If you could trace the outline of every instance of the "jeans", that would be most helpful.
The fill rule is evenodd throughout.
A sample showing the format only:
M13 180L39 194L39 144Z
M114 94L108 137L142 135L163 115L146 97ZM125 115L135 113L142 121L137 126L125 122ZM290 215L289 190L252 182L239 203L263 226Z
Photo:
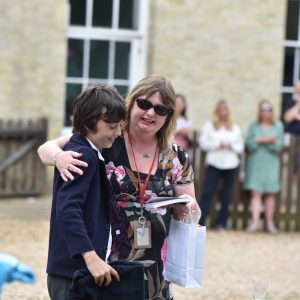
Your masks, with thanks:
M223 181L220 200L221 200L221 208L217 220L216 225L217 227L226 228L228 215L228 211L229 205L231 201L235 179L238 169L238 168L224 170L220 169L214 167L209 165L206 170L206 174L204 182L202 195L200 201L200 206L202 213L199 224L205 225L205 221L210 211L213 197L215 191L218 183L221 178Z

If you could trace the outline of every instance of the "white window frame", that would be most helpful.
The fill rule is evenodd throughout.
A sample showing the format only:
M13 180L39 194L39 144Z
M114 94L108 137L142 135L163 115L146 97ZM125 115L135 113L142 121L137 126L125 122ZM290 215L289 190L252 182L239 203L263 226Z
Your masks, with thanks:
M293 85L299 80L300 76L300 50L300 4L299 6L299 18L298 29L297 40L284 40L283 44L284 48L285 49L289 47L294 48L295 53L294 60L293 82ZM281 93L293 93L294 91L294 87L292 86L282 86L281 91Z
M127 42L131 43L130 59L128 80L120 79L113 79L115 50L115 43L109 43L109 62L108 79L105 80L101 79L102 82L112 85L125 85L129 86L129 89L146 74L147 48L147 41L149 5L149 0L136 0L136 9L138 10L135 14L137 18L137 30L129 30L119 29L118 26L120 2L121 0L113 0L113 6L112 25L110 28L96 27L92 27L93 2L98 0L86 0L87 5L86 8L86 24L82 26L70 26L70 6L69 9L69 14L67 31L66 35L68 39L82 39L84 44L83 59L83 75L81 78L65 77L65 84L82 84L82 89L85 89L89 83L100 81L89 78L88 70L89 66L90 40ZM69 127L63 129L69 130L71 128Z

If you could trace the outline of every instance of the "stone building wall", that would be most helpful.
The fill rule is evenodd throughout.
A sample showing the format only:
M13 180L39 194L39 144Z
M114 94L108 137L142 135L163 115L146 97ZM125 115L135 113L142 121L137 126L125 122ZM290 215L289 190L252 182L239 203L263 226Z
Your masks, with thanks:
M285 24L285 0L229 0L225 1L213 0L150 0L148 55L147 73L160 73L171 79L177 92L186 94L189 106L189 114L194 124L195 128L199 129L205 120L210 117L215 102L221 98L227 99L232 108L234 118L245 130L250 122L255 118L257 102L262 98L269 98L274 104L278 113L280 106L280 91L283 63L283 44ZM32 0L28 1L0 0L0 70L0 119L49 117L49 136L52 138L60 134L63 125L64 105L64 84L66 57L66 35L68 8L68 0Z
M195 128L199 129L205 120L210 118L215 102L221 98L227 99L232 109L234 121L238 122L245 131L251 121L255 119L257 104L260 99L267 98L273 102L278 113L280 109L281 98L280 93L283 63L283 44L285 27L286 0L270 0L266 1L256 0L229 0L225 1L215 0L156 0L151 2L149 53L148 69L149 73L158 73L163 74L171 80L177 92L181 92L187 96L189 107L188 113L192 120Z
M28 1L8 0L0 0L0 70L0 119L24 119L44 117L49 118L49 135L53 137L59 134L63 124L65 62L66 52L66 30L68 10L67 0L32 0Z

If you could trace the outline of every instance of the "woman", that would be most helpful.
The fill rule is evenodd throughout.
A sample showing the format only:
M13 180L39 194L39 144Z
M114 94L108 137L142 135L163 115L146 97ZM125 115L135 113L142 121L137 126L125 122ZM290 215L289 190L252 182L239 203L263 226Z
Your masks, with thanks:
M205 225L205 222L210 210L214 192L220 179L224 180L221 195L221 208L217 219L216 226L220 231L226 229L229 205L231 201L234 184L240 162L239 156L242 152L244 148L243 136L240 127L232 122L228 105L225 100L220 100L216 106L213 115L212 120L205 123L201 132L200 143L202 150L206 151L206 172L200 204L202 215L200 220L200 224Z
M280 190L280 154L283 144L283 124L279 121L275 123L272 104L268 100L264 100L259 103L259 108L257 121L250 125L246 140L247 153L246 168L246 174L244 188L251 191L250 209L251 213L251 223L247 231L253 232L259 230L259 222L262 209L262 198L264 195L265 205L265 218L267 231L274 234L277 230L274 225L275 202L276 202L275 196Z
M189 151L191 144L193 136L193 130L191 121L187 118L187 105L185 96L181 94L176 94L176 108L175 112L176 116L176 126L177 124L175 135L175 143L180 146L187 151Z
M165 250L165 240L168 234L171 213L176 218L185 218L190 211L200 214L200 210L195 199L192 168L183 149L172 143L176 126L175 111L175 93L170 81L159 75L150 75L138 82L130 92L126 100L127 114L123 129L123 137L118 138L110 149L102 152L106 162L107 174L117 199L125 224L125 230L130 242L130 250L128 255L121 254L114 246L112 250L111 259L139 260L145 264L146 290L146 299L172 299L172 293L169 283L163 280L163 262L161 256ZM46 143L38 149L43 162L47 164L55 164L65 180L72 179L72 175L70 171L82 173L82 170L73 164L85 166L78 158L79 154L72 152L64 152L60 149L69 138L64 137ZM186 194L194 199L187 205L176 205L172 207L162 208L152 211L148 211L140 208L150 198L158 196L180 196ZM136 229L142 224L142 231L151 232L150 237L146 238L147 249L139 243Z

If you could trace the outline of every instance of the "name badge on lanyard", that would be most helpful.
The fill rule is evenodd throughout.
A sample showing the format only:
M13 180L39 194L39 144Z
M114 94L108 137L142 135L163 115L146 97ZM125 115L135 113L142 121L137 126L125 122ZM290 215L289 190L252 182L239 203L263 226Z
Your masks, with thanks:
M134 234L134 249L142 249L151 248L152 245L151 240L151 222L146 220L145 216L143 215L144 197L145 193L155 161L156 156L158 151L158 143L156 148L154 157L146 179L144 186L142 184L135 157L134 153L130 134L129 129L127 132L132 152L137 173L138 177L138 182L140 193L141 207L140 216L138 220L132 222L132 227Z
M134 248L137 249L142 249L151 248L152 245L151 240L151 222L146 220L144 216L142 216L138 219L139 220L133 221L134 241Z

